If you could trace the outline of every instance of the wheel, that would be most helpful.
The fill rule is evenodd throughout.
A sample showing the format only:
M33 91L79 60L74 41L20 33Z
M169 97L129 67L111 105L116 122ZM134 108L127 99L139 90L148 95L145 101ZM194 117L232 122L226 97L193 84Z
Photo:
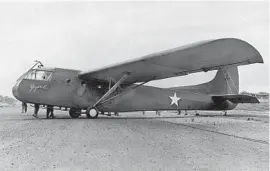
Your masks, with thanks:
M81 110L79 109L74 108L70 108L69 113L70 117L73 118L78 118L81 114Z
M87 117L91 119L93 119L97 118L99 113L95 108L89 108L91 107L87 108L86 113Z

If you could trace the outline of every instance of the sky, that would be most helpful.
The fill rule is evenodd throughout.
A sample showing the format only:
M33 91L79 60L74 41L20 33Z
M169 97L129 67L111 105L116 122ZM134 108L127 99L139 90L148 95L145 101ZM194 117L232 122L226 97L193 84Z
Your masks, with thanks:
M203 40L232 37L244 40L254 46L262 55L265 63L248 65L239 67L240 79L240 91L248 91L252 92L269 91L269 32L269 5L265 2L136 2L95 2L76 1L70 2L0 2L0 78L1 82L0 89L0 95L12 96L11 90L17 78L25 72L34 64L34 60L41 60L45 66L76 69L85 71L140 57L152 53ZM152 82L147 84L159 87L170 87L202 83L210 80L215 76L215 71L204 73L199 73L177 78L173 78Z

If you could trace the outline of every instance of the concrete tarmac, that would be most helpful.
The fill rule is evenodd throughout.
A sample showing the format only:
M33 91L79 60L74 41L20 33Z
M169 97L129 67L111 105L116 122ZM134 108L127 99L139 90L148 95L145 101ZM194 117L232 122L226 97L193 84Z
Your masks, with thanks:
M102 116L94 120L90 120L83 116L78 119L70 119L67 112L55 111L56 119L45 119L45 111L41 111L38 119L32 117L33 110L32 109L26 114L20 114L20 108L0 108L0 170L37 170L41 171L46 170L115 170L119 171L136 170L201 170L205 171L214 170L233 170L237 171L244 170L259 170L257 171L269 170L269 153L268 149L269 145L268 124L269 116L240 113L228 113L227 117L222 116L221 113L216 114L204 112L199 116L195 116L192 112L188 115L180 115L170 112L162 112L160 117L153 112L146 112L144 116L142 112L128 113L120 113L120 117L114 116L110 117Z

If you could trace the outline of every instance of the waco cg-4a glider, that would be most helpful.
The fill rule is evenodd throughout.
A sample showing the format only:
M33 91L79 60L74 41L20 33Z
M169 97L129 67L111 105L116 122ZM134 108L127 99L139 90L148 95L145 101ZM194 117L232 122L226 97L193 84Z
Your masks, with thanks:
M110 66L95 70L84 72L76 70L57 68L47 68L38 66L39 61L29 70L18 79L16 84L13 88L13 93L16 98L21 101L27 103L43 105L50 105L68 108L71 118L77 118L84 112L88 118L97 118L99 113L110 112L147 111L170 110L230 110L235 108L238 103L259 103L258 98L251 96L238 94L239 90L238 66L256 63L263 63L263 59L257 50L252 46L246 42L238 39L229 38L205 41L157 53L152 54L130 61ZM217 74L212 81L198 85L168 88L160 88L143 85L148 82L173 77L182 76L198 72L206 72L211 70L217 70Z

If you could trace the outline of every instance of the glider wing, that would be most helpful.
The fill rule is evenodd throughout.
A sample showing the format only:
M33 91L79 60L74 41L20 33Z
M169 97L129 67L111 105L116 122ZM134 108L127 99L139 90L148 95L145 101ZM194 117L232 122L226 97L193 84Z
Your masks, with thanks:
M173 49L152 54L130 61L114 65L91 71L83 72L79 73L79 79L91 80L91 79L108 82L112 78L115 82L119 80L126 74L128 75L121 84L130 84L155 80L163 79L171 77L181 76L193 73L212 70L216 70L222 67L232 65L245 65L255 63L263 63L262 57L255 48L246 42L238 39L230 38L223 39L211 40L196 43Z

